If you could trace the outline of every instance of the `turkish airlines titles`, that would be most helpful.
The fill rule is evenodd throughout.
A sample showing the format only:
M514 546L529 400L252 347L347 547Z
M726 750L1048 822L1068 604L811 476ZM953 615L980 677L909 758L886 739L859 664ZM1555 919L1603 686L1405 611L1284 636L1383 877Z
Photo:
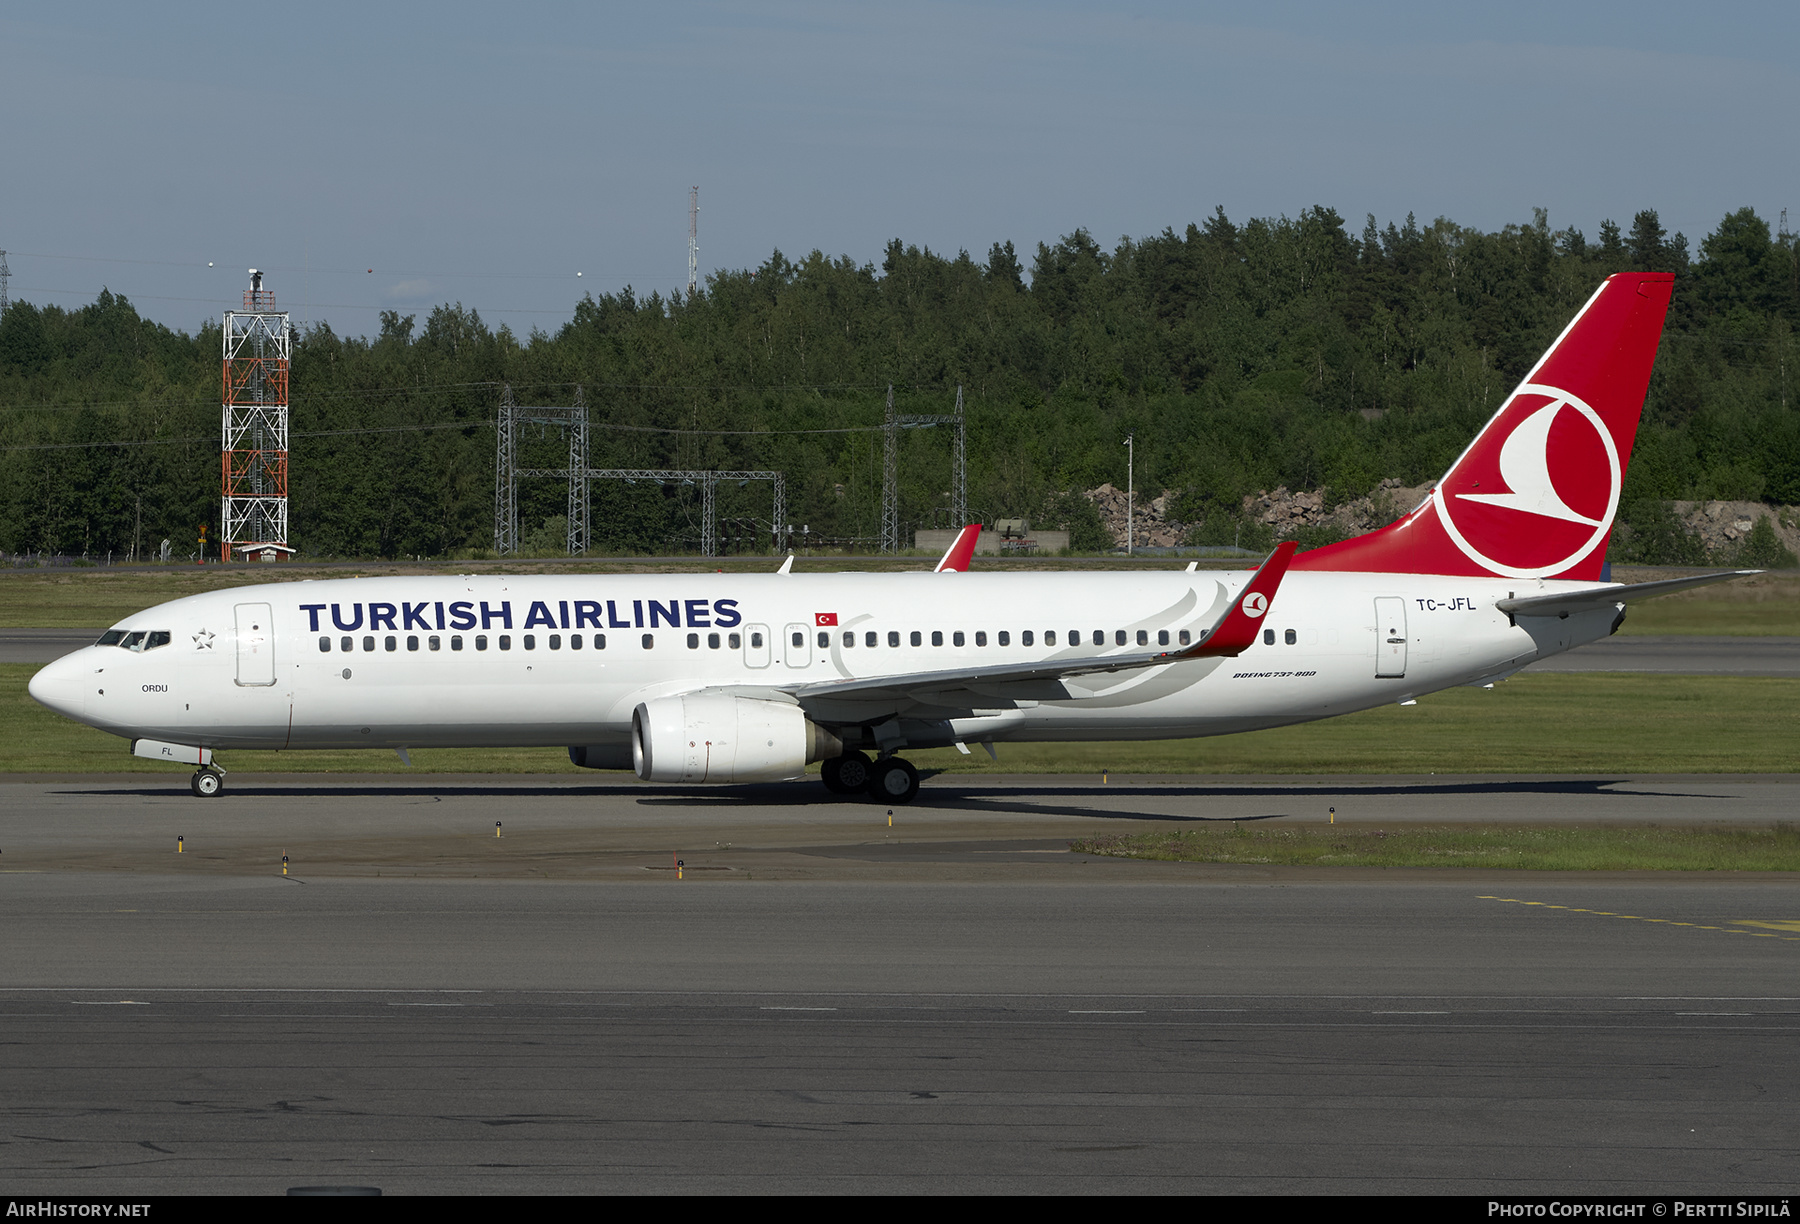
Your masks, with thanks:
M584 629L735 627L743 621L735 599L630 600L627 614L621 615L623 601L576 600L532 601L519 628ZM358 602L346 606L338 603L297 605L307 615L310 632L320 632L328 615L331 627L347 633L366 627L371 631L444 630L515 628L513 601L503 600L496 603L485 601Z

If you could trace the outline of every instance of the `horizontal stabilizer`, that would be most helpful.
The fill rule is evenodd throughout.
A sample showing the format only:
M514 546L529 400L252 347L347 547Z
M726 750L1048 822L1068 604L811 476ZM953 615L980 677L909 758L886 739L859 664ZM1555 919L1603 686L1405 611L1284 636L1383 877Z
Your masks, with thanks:
M1608 585L1584 591L1503 599L1494 606L1511 616L1560 616L1589 611L1673 593L1683 590L1761 573L1761 570L1738 570L1667 580L1625 585Z

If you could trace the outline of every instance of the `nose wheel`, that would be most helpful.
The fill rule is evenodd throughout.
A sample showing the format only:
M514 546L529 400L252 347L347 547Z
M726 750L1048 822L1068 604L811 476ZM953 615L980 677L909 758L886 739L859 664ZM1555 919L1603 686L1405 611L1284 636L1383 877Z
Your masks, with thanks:
M216 796L222 790L222 778L220 774L210 769L201 769L194 774L191 781L191 789L194 796L204 798Z

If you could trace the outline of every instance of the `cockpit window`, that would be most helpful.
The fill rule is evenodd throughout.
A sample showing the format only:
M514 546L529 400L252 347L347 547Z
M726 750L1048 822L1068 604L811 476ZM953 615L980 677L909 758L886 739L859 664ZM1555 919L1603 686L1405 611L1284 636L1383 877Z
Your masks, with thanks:
M143 648L147 650L169 645L171 640L171 631L151 631L148 636Z
M125 635L125 631L115 630L107 630L99 639L96 644L100 646L116 646Z
M146 631L133 631L126 634L123 640L118 643L122 648L139 652L143 647L143 642L146 636Z

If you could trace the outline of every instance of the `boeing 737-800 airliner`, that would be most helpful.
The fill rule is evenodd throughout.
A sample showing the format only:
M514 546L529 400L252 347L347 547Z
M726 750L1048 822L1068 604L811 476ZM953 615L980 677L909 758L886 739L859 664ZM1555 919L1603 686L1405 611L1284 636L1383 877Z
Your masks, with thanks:
M1298 555L1285 543L1256 572L967 573L968 534L935 573L585 576L361 578L263 585L188 597L125 619L94 644L43 668L29 685L35 699L72 718L131 740L134 754L195 766L194 793L217 794L223 772L213 753L233 749L567 746L576 765L627 770L657 782L745 782L796 778L815 760L831 790L906 802L919 786L903 749L1010 742L1209 736L1329 717L1458 685L1490 684L1535 661L1614 633L1629 601L1734 576L1722 573L1626 587L1601 581L1603 562L1672 286L1669 274L1619 274L1602 285L1421 504L1395 523L1367 535Z

